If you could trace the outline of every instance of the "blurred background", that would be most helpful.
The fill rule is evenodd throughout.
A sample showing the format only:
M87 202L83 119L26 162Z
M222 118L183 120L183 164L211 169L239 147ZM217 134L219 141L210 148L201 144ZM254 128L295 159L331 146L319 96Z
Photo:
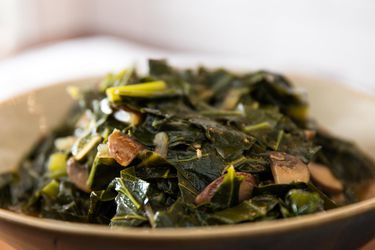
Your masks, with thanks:
M2 87L0 98L5 98L20 90L24 91L34 87L56 81L91 75L97 75L122 68L131 63L142 61L148 57L167 57L173 60L188 60L196 62L213 62L217 65L239 66L255 69L263 68L284 72L296 72L318 75L345 83L375 94L375 1L369 0L328 0L324 1L278 0L253 1L239 0L155 0L151 1L143 0L0 0L0 83Z
M164 57L174 61L212 64L253 69L267 69L282 72L294 72L318 76L338 81L369 93L375 94L375 1L371 0L317 0L313 1L301 0L271 0L257 1L235 0L84 0L0 0L0 100L30 89L56 81L102 74L123 68L130 64L143 62L150 57ZM366 249L374 249L375 242L369 244ZM0 242L0 248L5 250L5 244Z

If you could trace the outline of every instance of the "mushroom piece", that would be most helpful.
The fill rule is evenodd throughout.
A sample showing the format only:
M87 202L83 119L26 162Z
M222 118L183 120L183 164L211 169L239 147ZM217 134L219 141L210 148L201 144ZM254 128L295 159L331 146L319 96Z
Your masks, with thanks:
M308 166L311 176L315 183L319 185L321 188L328 192L332 194L336 194L342 192L344 188L344 187L340 180L335 177L327 166L321 164L315 163L309 163Z
M236 172L236 175L244 177L240 185L239 190L239 202L241 202L250 198L253 189L256 184L255 178L250 174L248 173L240 172ZM220 186L223 182L224 178L224 175L216 179L212 182L196 197L195 202L197 205L205 203L210 202L213 197Z
M310 141L314 139L316 135L316 131L314 130L307 130L309 129L305 130L304 129L304 133L306 140Z
M298 158L294 156L285 153L279 152L270 152L271 166L271 170L276 184L289 184L293 182L301 182L308 183L310 178L310 174L306 164L305 164Z
M108 143L109 153L116 161L120 165L125 167L129 165L138 154L144 148L142 145L132 138L126 135L125 135L118 130L114 130L112 134L108 137Z
M67 161L67 174L69 178L70 181L75 184L76 187L85 192L90 192L90 190L87 184L88 177L89 175L88 168L86 164L81 164L72 157Z

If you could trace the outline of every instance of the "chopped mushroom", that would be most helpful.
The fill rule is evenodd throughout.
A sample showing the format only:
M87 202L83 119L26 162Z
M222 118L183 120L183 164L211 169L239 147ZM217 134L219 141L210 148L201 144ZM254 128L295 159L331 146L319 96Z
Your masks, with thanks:
M252 175L248 173L240 172L236 172L236 175L244 177L240 185L239 192L239 202L241 202L250 198L253 189L256 184L255 178ZM218 190L224 179L224 176L220 176L220 177L213 181L196 197L195 202L197 205L209 202L212 199L216 192Z
M309 163L308 168L310 172L311 176L315 183L319 185L321 188L330 193L334 194L342 192L344 188L343 185L340 180L339 180L335 177L327 166L321 164L315 163Z
M304 130L304 133L306 140L310 141L314 139L316 135L316 131L314 130Z
M129 136L125 135L118 130L114 130L112 134L108 137L108 146L110 155L115 159L117 163L124 167L128 166L143 148L143 146L135 140Z
M90 192L90 190L88 187L87 182L89 174L87 165L85 164L81 164L72 157L67 161L67 173L70 180L72 182L76 185L75 186L85 192Z
M300 159L294 156L285 153L277 152L271 152L270 154L271 164L271 168L275 183L278 184L289 184L295 182L301 182L308 183L310 178L310 174L308 170L307 165L303 163Z

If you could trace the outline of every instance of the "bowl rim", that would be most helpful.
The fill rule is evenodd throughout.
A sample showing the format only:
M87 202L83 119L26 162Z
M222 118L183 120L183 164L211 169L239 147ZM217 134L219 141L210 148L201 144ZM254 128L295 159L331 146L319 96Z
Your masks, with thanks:
M234 225L227 225L200 227L184 228L125 228L121 227L115 228L111 228L105 225L100 225L61 221L50 219L39 218L17 213L0 208L0 219L9 223L55 232L103 237L142 239L193 239L228 238L246 236L259 236L271 233L275 233L317 226L359 215L368 212L375 208L375 198L371 199L348 205L331 210L303 216L277 220L269 221L251 222Z
M25 226L55 232L69 234L88 235L98 237L127 238L142 240L145 239L160 240L173 239L210 239L220 237L228 238L246 236L258 236L267 234L299 229L317 226L335 221L342 220L375 210L375 197L370 199L330 210L303 216L269 221L251 222L234 225L229 225L183 228L126 228L122 227L116 228L111 228L106 225L100 225L62 221L50 219L39 218L21 214L0 208L0 221L2 221L20 226ZM94 83L102 79L102 76L93 76L69 80L61 81L18 93L18 94L0 101L0 106L2 106L13 103L15 99L20 99L24 98L32 93L46 91L50 88L62 87L71 84ZM332 81L335 86L345 89L355 95L370 99L375 102L375 96L353 89L349 86ZM320 79L306 74L293 74L285 74L291 78L299 78Z

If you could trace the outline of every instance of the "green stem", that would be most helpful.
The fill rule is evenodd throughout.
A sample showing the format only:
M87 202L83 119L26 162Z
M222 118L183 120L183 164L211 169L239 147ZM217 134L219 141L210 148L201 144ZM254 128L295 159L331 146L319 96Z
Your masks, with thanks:
M252 125L247 126L242 129L246 132L252 132L258 130L269 129L273 128L272 127L269 122L263 122L261 123L260 123Z
M277 151L282 140L284 133L283 129L282 131L281 129L278 134L277 140L274 147L274 150Z
M169 92L171 91L167 89L167 84L163 81L152 81L154 82L141 83L122 86L108 88L106 91L107 96L110 101L113 102L121 101L121 97L140 97L145 98L159 96L167 94L171 93Z

